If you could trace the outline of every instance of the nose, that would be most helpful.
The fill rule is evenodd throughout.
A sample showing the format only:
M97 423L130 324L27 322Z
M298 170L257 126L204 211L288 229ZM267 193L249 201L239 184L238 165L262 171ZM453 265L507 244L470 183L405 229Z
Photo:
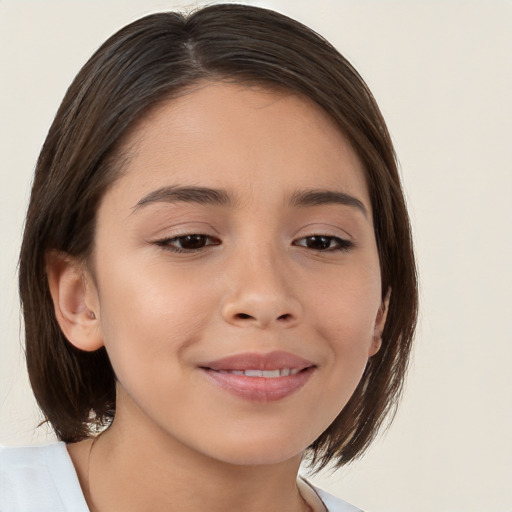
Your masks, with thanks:
M302 307L291 282L293 278L290 271L285 268L286 264L278 261L270 255L263 256L259 258L253 253L250 258L240 258L238 262L226 276L229 289L221 305L222 315L226 322L239 327L253 327L261 329L272 328L291 328L300 322L302 314Z

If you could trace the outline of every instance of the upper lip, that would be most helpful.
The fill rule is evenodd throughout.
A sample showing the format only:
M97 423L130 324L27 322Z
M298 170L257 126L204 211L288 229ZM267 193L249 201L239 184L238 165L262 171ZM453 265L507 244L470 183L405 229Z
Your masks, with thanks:
M266 354L254 352L237 354L201 364L200 367L215 370L246 370L250 369L261 370L275 370L285 368L297 369L301 370L315 365L314 363L293 354L282 351L274 351Z

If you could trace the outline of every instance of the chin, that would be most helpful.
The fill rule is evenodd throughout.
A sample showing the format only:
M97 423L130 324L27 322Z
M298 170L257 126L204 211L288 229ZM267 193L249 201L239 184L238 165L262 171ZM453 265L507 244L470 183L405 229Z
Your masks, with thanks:
M213 450L214 446L209 447L211 456L228 464L247 466L269 465L280 464L295 458L300 462L303 452L307 446L302 443L290 443L289 439L255 440L245 439L244 442L230 442L228 446L216 447L215 454Z
M231 452L228 454L224 453L220 460L228 464L243 466L264 466L281 464L297 457L298 463L302 458L302 451L296 452L283 452L279 453L264 451L260 449L252 453Z

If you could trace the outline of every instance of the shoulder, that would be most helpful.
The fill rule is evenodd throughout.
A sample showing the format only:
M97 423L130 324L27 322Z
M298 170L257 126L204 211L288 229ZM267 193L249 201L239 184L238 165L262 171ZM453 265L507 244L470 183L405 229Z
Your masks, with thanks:
M302 475L299 480L303 482L320 500L326 512L363 512L362 510L335 496L315 486L306 480ZM303 486L301 489L301 493L305 494Z
M80 512L88 510L71 460L64 443L53 443L42 446L18 447L0 447L0 511L5 512L37 512L74 510Z

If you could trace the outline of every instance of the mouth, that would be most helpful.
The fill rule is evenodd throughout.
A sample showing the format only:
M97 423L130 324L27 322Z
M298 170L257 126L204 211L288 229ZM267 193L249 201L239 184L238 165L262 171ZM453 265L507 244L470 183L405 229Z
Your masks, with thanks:
M269 370L252 369L238 370L213 370L223 374L244 375L248 377L254 377L273 378L284 377L296 374L303 370L296 368L281 368L283 369Z
M198 367L211 383L223 390L247 400L258 402L268 402L280 400L296 392L306 384L318 367L312 362L286 352L273 352L268 354L248 353L232 356L203 364Z

